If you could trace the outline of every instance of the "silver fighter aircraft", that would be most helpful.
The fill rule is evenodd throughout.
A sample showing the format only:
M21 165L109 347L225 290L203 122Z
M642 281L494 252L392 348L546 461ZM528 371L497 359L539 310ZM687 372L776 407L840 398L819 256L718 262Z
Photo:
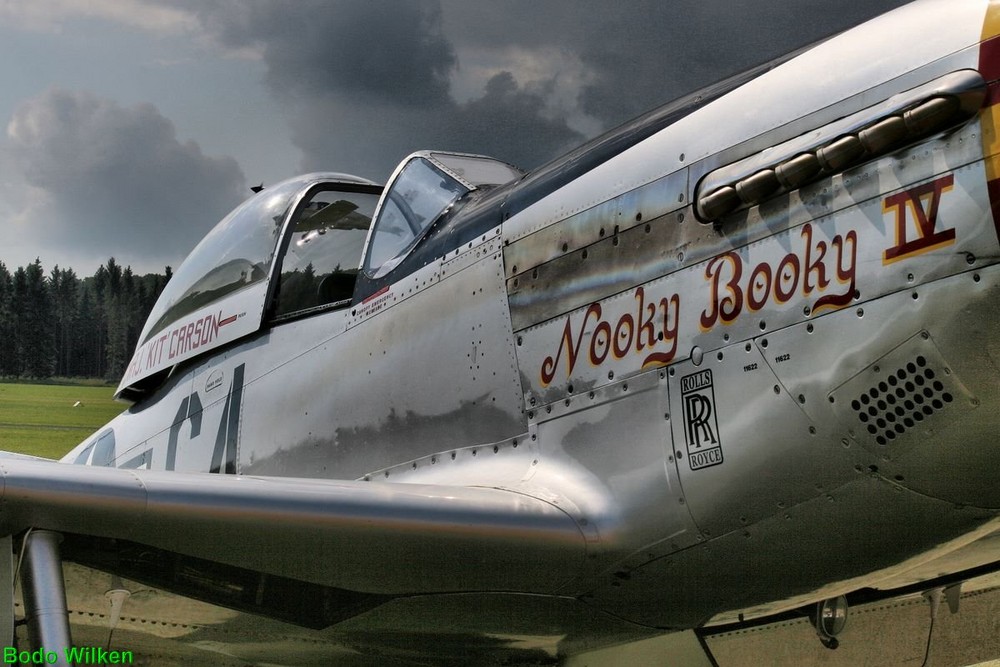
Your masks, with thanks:
M948 587L1000 567L999 337L1000 275L1000 4L979 0L923 0L804 50L669 103L529 174L489 157L427 150L406 157L384 186L340 173L312 174L267 187L220 222L176 272L150 315L116 396L131 406L57 463L10 454L2 458L2 626L11 647L16 616L28 618L17 650L59 653L66 645L141 650L152 636L190 660L240 664L619 663L630 646L665 635L663 661L713 664L702 637L714 627L810 609L822 641L832 647L851 598ZM15 609L15 575L25 601Z

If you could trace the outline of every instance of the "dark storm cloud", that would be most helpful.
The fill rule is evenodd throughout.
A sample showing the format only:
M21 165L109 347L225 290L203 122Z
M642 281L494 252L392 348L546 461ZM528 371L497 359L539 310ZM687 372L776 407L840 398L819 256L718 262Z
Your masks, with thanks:
M276 2L195 4L193 8L225 46L238 48L259 47L268 66L268 80L277 92L309 97L335 91L367 101L398 101L407 105L433 105L447 99L449 73L457 65L450 45L440 33L440 9L434 2L399 2L387 0L361 2Z
M459 64L450 41L443 36L441 8L437 2L381 2L314 2L192 5L206 28L228 49L258 48L267 67L267 83L291 105L293 138L304 154L303 169L338 169L384 179L395 163L412 150L431 148L487 153L512 162L533 166L582 139L564 120L547 115L544 85L523 85L509 73L500 72L484 82L477 98L460 103L449 94L450 78Z
M294 140L304 154L303 168L337 168L383 179L400 157L417 148L446 148L491 154L531 169L601 128L610 128L670 99L849 27L901 4L904 0L773 0L737 3L726 0L638 0L624 4L597 0L539 3L522 0L429 0L402 2L374 2L325 2L189 3L209 32L228 49L257 49L266 65L269 87L289 103ZM455 94L456 80L479 82L458 101Z
M390 103L360 105L337 96L315 97L300 106L291 121L294 141L304 152L303 167L305 171L332 169L345 170L378 180L387 178L392 167L406 155L420 149L452 150L490 155L517 165L537 165L580 142L583 137L568 127L564 121L549 119L542 112L545 93L521 88L508 72L496 75L487 82L482 96L463 104L447 101L428 108L412 108Z
M508 160L514 164L533 167L551 158L557 151L569 149L584 137L569 128L563 120L546 117L545 110L546 86L539 86L535 91L520 87L511 72L501 72L487 81L483 96L456 107L450 122L444 126L447 136L442 138L442 148L469 152L468 145L475 145L474 151Z
M589 80L579 93L580 109L600 120L606 128L626 121L658 105L760 63L846 29L903 4L909 0L760 0L735 3L729 0L633 0L627 3L609 3L603 0L577 0L571 3L538 3L527 0L509 0L497 2L468 2L464 0L444 0L446 33L460 51L484 48L498 50L508 46L535 49L551 46L576 56L589 74Z
M891 9L905 4L907 0L873 0L868 2L819 0L794 0L736 3L713 0L677 0L670 3L643 0L629 5L630 12L605 14L602 19L588 24L579 53L582 60L595 75L595 81L582 91L580 100L583 110L610 125L619 123L658 104L851 27Z
M22 217L22 233L44 242L46 248L97 257L108 253L110 248L122 249L132 261L178 261L215 222L244 197L245 179L234 159L205 156L194 142L179 142L173 124L149 104L126 108L92 94L53 89L20 105L8 126L6 165L42 195L29 203Z

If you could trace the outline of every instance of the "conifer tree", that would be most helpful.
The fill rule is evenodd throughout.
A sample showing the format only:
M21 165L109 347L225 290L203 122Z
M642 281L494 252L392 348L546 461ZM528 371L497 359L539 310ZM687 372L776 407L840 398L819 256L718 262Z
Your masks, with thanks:
M0 261L0 342L0 376L12 376L17 374L17 357L13 315L13 279L6 266Z

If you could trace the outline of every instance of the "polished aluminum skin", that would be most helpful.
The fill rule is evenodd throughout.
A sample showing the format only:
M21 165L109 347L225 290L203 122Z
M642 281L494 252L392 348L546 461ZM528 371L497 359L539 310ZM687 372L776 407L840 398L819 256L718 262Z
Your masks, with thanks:
M34 610L26 619L30 638L34 646L47 647L55 654L55 660L45 662L67 667L71 664L64 651L51 648L71 646L70 626L66 605L66 598L59 549L61 537L58 533L46 530L33 530L25 536L27 559L24 570L24 592L26 607Z
M58 463L4 457L1 525L12 535L32 527L65 533L64 559L149 581L156 587L290 624L282 632L322 644L329 659L350 650L424 662L572 660L597 647L791 610L888 582L927 582L999 561L1000 499L995 433L1000 422L1000 345L995 334L1000 290L1000 116L997 112L999 9L984 2L918 2L838 36L707 104L522 208L450 247L441 226L481 194L450 167L436 170L444 196L435 212L433 193L391 182L375 207L373 185L339 174L305 176L283 214L264 221L277 237L270 265L250 267L225 295L162 324L167 350L184 349L172 366L145 340L119 393L137 402ZM281 265L290 243L321 242L319 232L363 228L372 217L368 239L401 237L375 265L337 265L326 278L357 281L354 296L271 317L273 303L306 278ZM227 653L275 665L319 660L315 652L283 653L277 642L241 649L233 638ZM165 563L218 577L218 589L176 583ZM483 157L421 152L408 158L453 165ZM315 627L295 609L309 604L330 619ZM878 35L909 34L906 49L888 49ZM443 250L417 267L407 260L434 246ZM371 214L338 192L371 198ZM225 597L242 585L254 595Z

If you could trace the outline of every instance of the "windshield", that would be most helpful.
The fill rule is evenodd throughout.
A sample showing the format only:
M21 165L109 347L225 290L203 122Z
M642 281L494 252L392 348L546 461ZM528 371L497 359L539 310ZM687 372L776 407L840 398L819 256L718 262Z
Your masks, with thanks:
M282 225L295 194L301 190L308 179L300 177L266 189L246 201L219 223L194 249L168 283L149 316L141 341L145 342L171 324L186 315L228 294L266 279Z
M390 260L400 257L431 223L432 223L457 199L471 189L445 173L422 156L411 159L398 174L383 197L366 257L364 267L367 273L386 273L395 263Z
M374 278L382 277L398 265L431 225L443 215L458 200L480 188L497 186L522 177L523 173L515 167L486 156L437 151L420 151L407 157L396 170L384 192L376 210L374 222L362 268L367 275Z

